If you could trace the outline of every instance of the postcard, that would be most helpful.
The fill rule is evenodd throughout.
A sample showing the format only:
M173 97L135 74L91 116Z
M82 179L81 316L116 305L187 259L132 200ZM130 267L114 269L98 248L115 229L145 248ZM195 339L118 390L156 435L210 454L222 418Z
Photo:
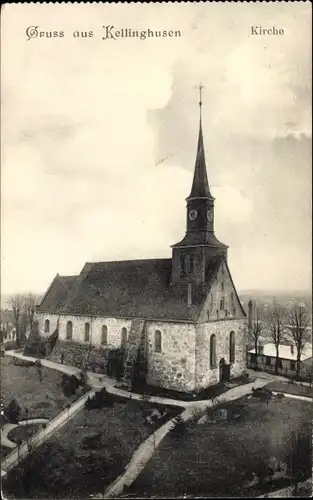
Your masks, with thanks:
M313 388L311 226L312 2L216 2L4 3L1 21L1 337L1 486L4 499L179 498L312 496L312 454Z

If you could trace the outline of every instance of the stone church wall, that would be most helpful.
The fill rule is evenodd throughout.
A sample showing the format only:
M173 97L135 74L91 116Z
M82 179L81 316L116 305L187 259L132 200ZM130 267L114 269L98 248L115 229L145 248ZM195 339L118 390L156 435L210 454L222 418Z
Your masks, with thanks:
M229 363L229 340L231 331L235 331L235 362L231 364L230 373L231 378L239 376L245 371L246 367L246 319L240 320L224 320L213 322L200 323L196 325L196 347L195 351L196 381L196 385L197 391L219 382L219 362L223 357L228 365ZM216 369L210 369L210 335L216 334Z
M46 338L47 338L56 330L57 326L58 315L49 313L36 313L36 320L38 320L38 327L40 335ZM49 320L50 325L49 326L49 332L45 332L45 320Z
M85 323L90 323L90 337L94 346L101 346L101 340L102 328L105 324L107 327L107 344L111 347L120 347L121 343L121 331L124 326L129 334L129 332L132 320L123 319L107 318L84 316L77 316L63 315L59 316L55 314L46 313L37 313L36 317L39 323L39 330L40 334L49 337L57 327L57 321L59 317L59 340L66 340L66 326L68 321L71 321L73 326L72 331L72 341L83 343L87 345L90 343L84 341L85 331ZM47 318L50 322L49 334L44 332L45 321Z
M241 319L246 317L243 312L228 270L224 262L223 262L219 269L216 277L212 285L204 306L198 319L199 323L210 321L229 319ZM221 299L223 299L223 308L221 308Z
M195 328L193 324L183 323L149 322L147 324L148 355L148 370L147 383L150 385L159 386L168 389L180 391L192 391L195 387ZM161 352L155 352L154 338L156 329L160 331L162 336L162 347Z

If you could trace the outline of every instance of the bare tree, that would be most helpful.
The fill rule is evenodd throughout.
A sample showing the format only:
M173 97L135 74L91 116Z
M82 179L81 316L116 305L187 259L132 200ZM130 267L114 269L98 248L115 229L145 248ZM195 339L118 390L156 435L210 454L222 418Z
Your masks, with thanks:
M10 295L8 302L13 311L15 329L16 331L16 342L18 347L20 347L21 343L20 317L24 306L25 302L24 296L20 294Z
M36 306L37 298L34 294L30 293L29 293L25 300L25 304L27 317L28 324L30 329L32 329L33 324L34 320L35 310Z
M274 303L268 315L267 321L270 335L272 341L275 346L276 353L275 372L276 373L278 372L279 362L279 348L283 341L285 337L286 331L285 324L286 312L284 308L278 304Z
M304 305L296 303L291 306L288 315L288 326L294 343L297 351L296 366L296 374L299 375L300 374L301 360L301 355L306 344L309 343L310 337L308 328L309 322L309 317Z
M259 341L262 331L263 326L261 321L261 317L260 313L259 308L256 308L254 317L253 318L251 328L251 334L254 345L255 351L255 365L257 368L257 360Z

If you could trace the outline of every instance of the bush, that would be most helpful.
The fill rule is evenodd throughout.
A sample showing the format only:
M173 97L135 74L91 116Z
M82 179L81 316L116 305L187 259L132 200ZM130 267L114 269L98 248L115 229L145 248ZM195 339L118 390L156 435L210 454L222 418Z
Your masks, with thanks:
M4 409L4 414L8 421L12 423L18 423L18 419L21 412L21 408L17 401L13 398L10 402L8 406Z
M61 387L63 394L67 397L69 397L75 394L80 384L77 378L73 375L70 376L65 374L62 374Z
M114 403L112 396L107 392L106 388L102 388L101 390L97 391L93 397L88 396L84 406L86 410L96 409L100 409L104 407L110 406Z

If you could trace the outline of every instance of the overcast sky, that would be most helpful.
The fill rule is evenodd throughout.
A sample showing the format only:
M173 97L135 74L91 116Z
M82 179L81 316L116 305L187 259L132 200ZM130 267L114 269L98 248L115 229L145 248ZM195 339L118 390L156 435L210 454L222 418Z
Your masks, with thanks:
M26 291L43 292L58 271L62 275L79 273L85 262L171 256L170 245L179 241L185 233L185 199L190 191L195 159L199 117L197 85L203 82L203 128L209 181L216 200L215 225L217 237L229 246L229 264L237 289L309 289L311 280L311 7L309 3L182 4L56 5L49 4L7 5L2 12L2 220L1 277L3 294ZM102 40L102 25L113 25L117 28L164 30L181 30L180 38ZM64 38L27 39L25 29L33 24L43 31L64 30ZM251 26L284 29L284 36L251 36ZM91 39L74 39L71 35L74 30L95 32Z

